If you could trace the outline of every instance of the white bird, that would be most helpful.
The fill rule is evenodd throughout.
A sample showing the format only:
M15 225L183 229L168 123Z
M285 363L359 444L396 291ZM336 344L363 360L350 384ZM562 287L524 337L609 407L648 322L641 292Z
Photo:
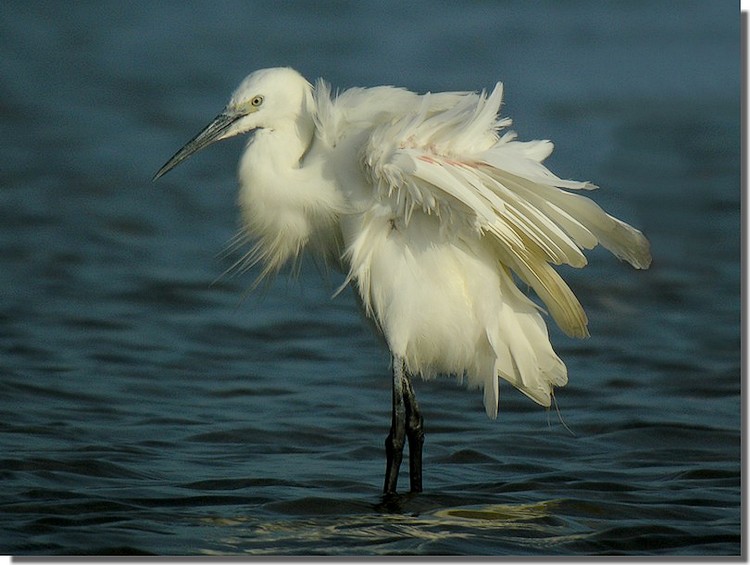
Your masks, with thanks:
M542 309L517 287L514 276L534 290L560 328L569 336L587 337L587 318L579 301L551 265L586 266L584 251L599 244L640 270L651 265L649 243L640 231L609 215L579 191L595 189L594 184L560 179L541 163L554 149L550 141L520 142L508 127L512 120L498 117L504 88L499 82L490 93L454 92L418 94L395 87L353 88L332 96L329 85L320 79L314 86L291 67L257 70L242 81L222 113L172 157L154 176L154 181L195 152L218 140L253 131L239 164L242 236L256 243L240 262L244 268L261 263L261 278L274 274L307 249L342 270L388 345L393 361L392 425L386 443L387 461L384 494L395 493L405 439L409 439L410 491L422 491L423 424L409 375L427 378L446 373L483 390L486 412L493 420L498 412L499 379L505 380L541 406L550 407L553 388L567 384L567 368L551 347Z

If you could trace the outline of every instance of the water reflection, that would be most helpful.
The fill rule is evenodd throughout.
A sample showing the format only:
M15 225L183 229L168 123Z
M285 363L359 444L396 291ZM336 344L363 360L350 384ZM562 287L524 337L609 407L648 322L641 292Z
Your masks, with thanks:
M561 501L552 500L533 503L517 503L433 508L440 505L439 498L419 496L403 496L397 512L394 499L385 513L367 511L363 506L357 514L351 514L354 504L343 503L335 517L327 514L304 519L289 519L265 520L256 516L243 516L235 518L207 518L204 523L233 529L231 535L221 541L222 545L232 546L232 552L257 555L270 554L293 554L301 550L306 554L350 554L355 547L354 554L363 553L379 555L406 553L456 554L459 547L473 547L493 554L527 548L523 551L531 551L535 548L548 550L585 538L592 534L571 532L569 525L554 515ZM491 546L487 544L488 539L495 540ZM377 505L375 510L383 510L382 505ZM208 549L205 554L218 554Z

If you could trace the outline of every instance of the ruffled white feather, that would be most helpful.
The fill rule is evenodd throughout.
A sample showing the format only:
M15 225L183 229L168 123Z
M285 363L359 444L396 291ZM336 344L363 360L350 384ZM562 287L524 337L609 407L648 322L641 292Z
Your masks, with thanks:
M521 142L507 128L512 121L498 116L504 90L499 82L490 94L458 92L420 95L393 87L354 88L334 96L325 82L318 81L310 98L309 84L299 81L305 103L295 122L296 131L313 132L295 151L297 162L255 173L262 161L296 141L280 121L268 136L259 136L248 148L242 163L243 190L241 196L248 234L260 243L247 261L261 261L269 274L310 246L329 257L339 258L368 315L376 321L393 353L404 358L409 371L428 378L441 373L452 374L483 390L487 414L497 416L499 376L541 405L550 406L553 388L567 384L567 368L552 349L541 309L517 288L512 274L533 288L559 326L570 336L588 336L586 315L580 303L553 266L564 264L579 268L587 264L584 252L600 244L637 268L647 268L651 261L648 242L639 231L613 217L580 192L597 188L590 183L561 179L543 166L554 145L544 140Z

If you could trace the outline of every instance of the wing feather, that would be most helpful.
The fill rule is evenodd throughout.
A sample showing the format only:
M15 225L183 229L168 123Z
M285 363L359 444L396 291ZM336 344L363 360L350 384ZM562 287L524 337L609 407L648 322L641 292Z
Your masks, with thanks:
M583 251L600 243L618 257L638 268L645 268L651 263L648 242L639 231L609 215L587 197L568 191L591 190L597 187L591 183L560 179L541 163L553 150L552 142L544 140L519 142L512 131L498 136L500 129L510 124L510 120L497 118L502 98L502 86L499 82L491 94L448 93L441 95L424 95L411 113L393 114L392 118L375 127L361 151L361 162L380 199L389 200L398 216L408 223L415 209L439 216L446 229L491 238L499 261L506 265L535 290L561 328L572 336L587 336L586 315L572 291L550 264L582 267L587 263Z

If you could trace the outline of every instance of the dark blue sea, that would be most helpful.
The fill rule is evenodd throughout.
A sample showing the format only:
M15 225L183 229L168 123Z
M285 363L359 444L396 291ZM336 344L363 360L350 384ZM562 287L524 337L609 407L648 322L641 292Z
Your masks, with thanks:
M738 555L742 552L740 26L737 1L466 1L367 2L121 1L44 2L4 0L0 10L0 553L18 555L332 555L649 556ZM489 89L500 79L507 89L504 110L522 139L549 138L557 144L548 166L562 177L591 181L603 187L592 196L609 211L643 230L652 242L653 268L641 273L596 250L587 269L562 271L589 313L591 338L577 341L552 328L553 345L569 367L570 384L557 392L558 409L543 410L508 386L501 387L500 416L488 421L479 391L467 391L449 378L414 384L426 420L425 493L383 501L384 441L390 422L389 354L362 318L350 289L332 298L343 278L304 262L299 278L280 277L270 286L249 292L256 273L223 276L238 254L224 252L238 226L235 173L242 140L214 145L154 184L153 172L221 110L235 86L252 69L291 65L313 80L322 75L338 88L392 84L422 91Z

